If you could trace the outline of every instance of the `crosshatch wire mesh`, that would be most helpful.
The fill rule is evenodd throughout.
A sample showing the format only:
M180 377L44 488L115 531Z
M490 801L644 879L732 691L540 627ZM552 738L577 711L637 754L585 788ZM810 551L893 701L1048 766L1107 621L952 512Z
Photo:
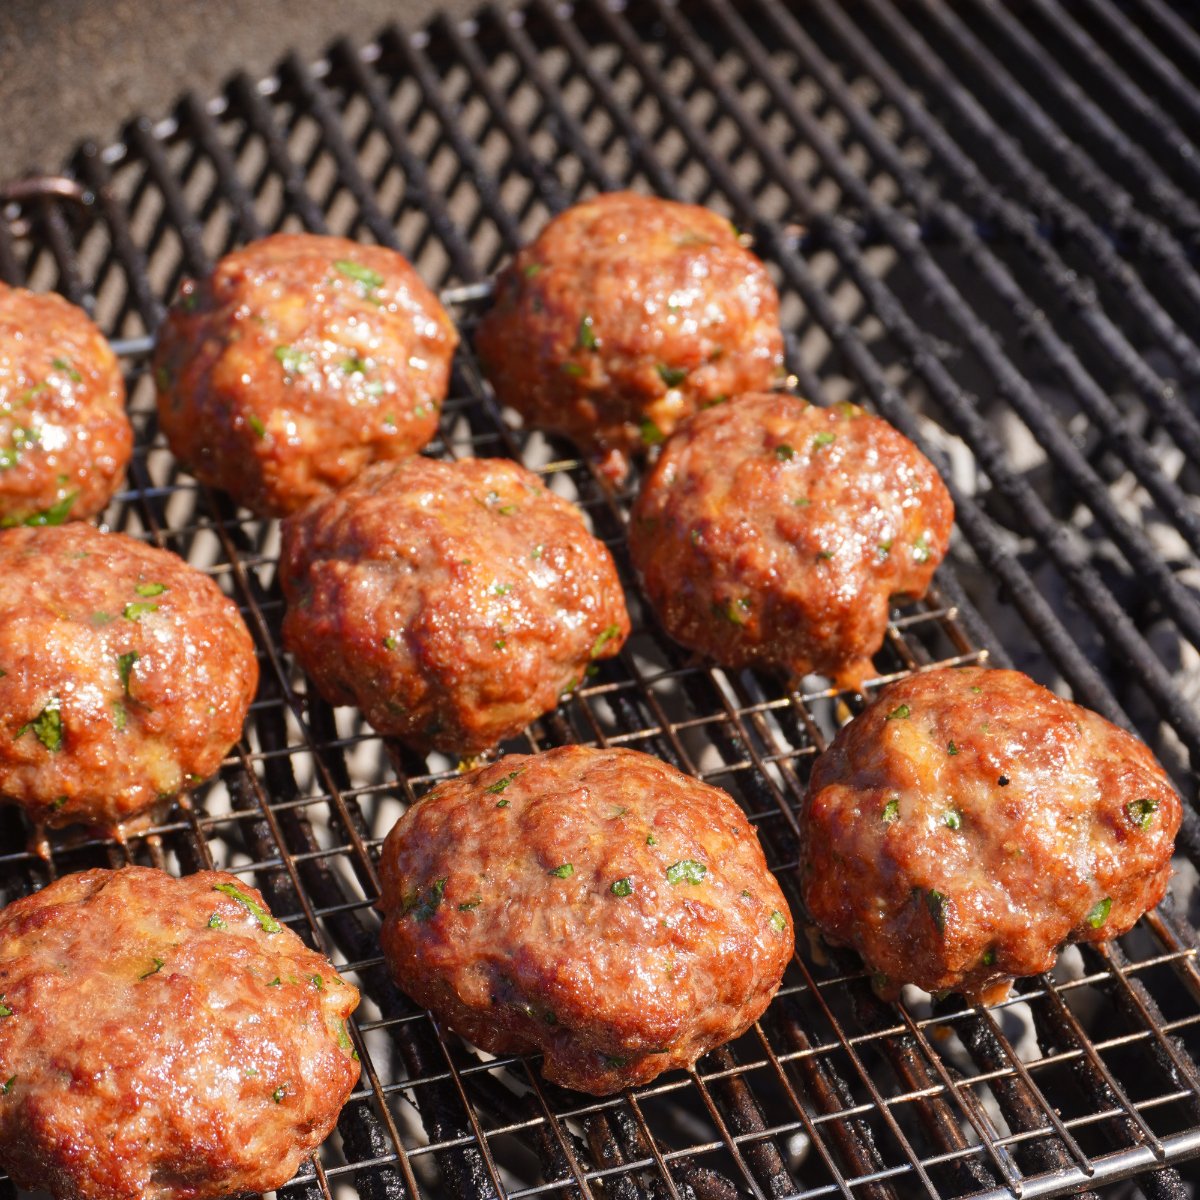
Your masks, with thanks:
M718 671L665 640L638 596L623 544L631 487L611 495L567 444L523 431L495 406L469 348L491 272L554 211L587 192L624 185L707 204L729 214L753 239L780 282L796 386L817 401L858 400L884 414L934 456L954 490L959 520L952 557L927 600L896 610L877 664L881 680L936 663L1014 662L1148 738L1191 802L1200 737L1197 691L1200 421L1197 417L1200 209L1191 198L1200 168L1187 134L1199 112L1200 32L1162 0L958 4L778 2L558 6L538 0L523 9L337 47L312 68L290 58L265 82L238 78L214 101L186 95L168 120L132 122L110 148L84 147L61 179L21 190L0 221L0 275L84 303L125 354L138 451L106 523L179 552L236 597L256 638L263 680L242 739L219 774L152 828L116 840L29 830L11 808L0 811L0 889L6 902L69 870L139 861L183 873L215 864L253 880L278 914L364 991L353 1030L364 1073L332 1136L284 1194L390 1200L420 1195L890 1198L1067 1194L1135 1176L1148 1197L1186 1197L1200 1149L1200 973L1185 887L1117 944L1066 951L1053 975L1027 980L993 1010L911 994L898 1008L878 1002L853 957L803 944L768 1014L738 1041L635 1092L596 1100L546 1085L533 1062L480 1056L390 985L377 950L375 854L403 807L457 765L388 751L352 711L324 706L281 650L276 531L180 473L157 431L146 351L173 289L231 246L278 228L329 231L396 246L443 292L465 337L432 455L512 455L582 506L621 566L636 630L623 653L507 749L530 751L570 741L642 748L732 792L747 810L793 905L798 803L814 756L863 698L765 673ZM1191 814L1180 839L1179 880L1189 882L1200 843Z

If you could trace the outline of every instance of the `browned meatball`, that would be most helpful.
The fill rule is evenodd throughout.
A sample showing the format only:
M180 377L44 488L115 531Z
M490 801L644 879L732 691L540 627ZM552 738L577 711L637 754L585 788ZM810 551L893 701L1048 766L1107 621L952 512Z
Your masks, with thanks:
M876 974L881 991L893 995L908 981L932 992L960 991L972 999L1002 999L1012 978L1048 970L1064 941L1101 941L1124 933L1166 892L1174 837L1181 823L1181 802L1144 744L1086 709L1057 697L1016 671L973 669L934 669L888 686L871 706L844 728L815 766L802 815L805 844L801 873L806 906L828 940L853 946Z
M358 991L270 915L259 892L230 874L208 871L179 880L153 869L133 867L117 871L93 870L65 877L0 912L0 1162L21 1188L45 1188L58 1200L197 1200L277 1188L293 1175L301 1158L328 1135L360 1072L345 1022L358 1003Z
M921 597L946 551L953 518L952 502L936 471L914 445L885 422L848 403L822 410L787 394L750 394L695 416L670 440L643 486L631 517L630 550L648 596L670 636L728 666L775 664L801 674L815 669L853 687L871 674L871 659L884 639L890 596L900 593Z
M470 754L487 749L556 706L561 695L578 685L591 661L616 655L629 633L629 621L614 563L606 547L589 533L579 509L549 491L534 474L508 460L469 460L447 463L420 457L372 468L342 492L285 521L280 569L288 607L283 627L284 641L331 704L356 704L376 730L415 746Z
M278 234L227 254L204 283L186 282L160 334L155 363L160 423L175 455L203 481L222 488L259 515L284 515L351 481L368 463L412 455L434 436L458 337L445 311L402 256L386 248L308 234Z
M237 738L257 684L258 670L251 638L237 610L212 581L173 554L123 536L77 523L57 529L16 529L0 532L0 796L23 806L32 817L55 827L78 821L107 826L137 814L212 774Z
M687 414L731 395L768 386L782 372L782 339L778 318L778 296L760 259L741 246L729 221L701 207L624 192L597 196L558 215L497 279L495 303L478 328L476 343L498 398L535 424L564 432L589 451L608 455L604 468L616 479L625 476L628 453L663 440Z
M779 985L794 947L789 910L746 817L730 796L640 752L566 747L529 757L514 755L439 786L407 812L385 841L381 864L384 954L400 986L465 1037L492 1053L544 1052L543 1072L554 1082L600 1095L650 1080L669 1068L690 1066L699 1056L742 1032L763 1012Z
M55 525L101 512L121 485L132 450L132 431L125 410L125 390L117 359L97 327L82 310L56 295L36 293L0 284L0 525Z

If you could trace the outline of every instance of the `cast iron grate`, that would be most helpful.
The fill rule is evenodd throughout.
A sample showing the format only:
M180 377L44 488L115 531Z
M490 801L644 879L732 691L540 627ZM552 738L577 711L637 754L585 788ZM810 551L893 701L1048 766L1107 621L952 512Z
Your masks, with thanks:
M629 1094L596 1100L547 1086L530 1062L480 1057L390 985L375 946L375 853L402 807L457 764L389 752L352 712L322 705L280 650L276 531L180 474L157 432L145 353L174 287L232 245L281 227L333 231L397 246L445 296L466 336L434 455L513 455L580 503L619 558L636 627L627 649L509 749L582 741L643 748L731 791L747 809L793 904L797 806L813 757L862 698L762 673L716 671L666 641L638 599L622 544L630 490L610 495L568 445L514 428L482 384L468 341L493 269L552 212L586 191L626 185L713 205L745 227L781 282L796 386L816 400L861 400L887 416L942 464L960 513L952 560L927 601L897 611L877 662L881 680L936 663L1013 662L1147 737L1192 802L1200 753L1200 499L1200 380L1197 174L1199 27L1160 0L957 4L764 0L559 6L535 0L524 9L335 48L312 68L291 58L267 81L238 78L213 102L186 95L169 120L131 123L115 146L82 148L64 178L12 189L0 230L0 275L83 302L125 352L139 449L107 523L175 550L214 575L240 603L257 641L264 680L242 740L220 774L154 828L109 841L28 829L11 809L0 810L0 900L82 867L144 861L181 873L215 864L252 878L291 927L330 955L365 993L353 1030L365 1071L331 1138L284 1193L389 1200L420 1195L655 1197L939 1197L1067 1194L1137 1176L1146 1196L1186 1197L1186 1160L1200 1154L1200 976L1187 887L1116 944L1066 952L1053 975L1022 982L1008 1003L983 1011L914 994L898 1008L879 1003L856 961L801 946L778 999L754 1030L696 1065ZM1180 841L1180 884L1193 880L1200 843L1192 814Z

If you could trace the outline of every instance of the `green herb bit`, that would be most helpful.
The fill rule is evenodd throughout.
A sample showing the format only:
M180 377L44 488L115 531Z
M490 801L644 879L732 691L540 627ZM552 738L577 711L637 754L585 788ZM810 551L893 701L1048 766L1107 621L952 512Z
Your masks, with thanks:
M926 894L926 902L933 921L939 932L944 932L946 921L946 896L935 889L930 889Z
M619 625L614 624L605 628L596 638L591 648L590 655L592 659L596 658L610 641L620 636L621 630Z
M144 980L157 973L162 969L165 964L164 960L153 956L152 961L153 965L151 969L139 976L139 981Z
M138 584L134 589L138 595L146 598L160 595L168 591L168 586L160 582Z
M1088 913L1086 917L1087 922L1092 929L1100 929L1108 919L1112 905L1112 897L1106 897L1096 903Z
M947 754L950 756L955 756L959 754L959 749L954 741L952 740L947 743Z
M579 364L572 362L566 362L562 364L562 370L569 375L575 378L582 377L585 372L583 367Z
M648 846L653 846L657 845L657 840L652 833L647 835L645 844Z
M578 331L577 342L577 347L582 349L593 350L597 347L597 341L594 331L594 323L591 315L585 314L581 319Z
M267 429L263 421L256 415L252 413L247 416L246 420L248 425L257 438L262 439L266 437Z
M227 928L227 924L218 912L214 912L210 917L206 925L210 929L222 930Z
M551 875L560 879L566 879L572 877L574 873L574 868L572 863L565 863L547 872Z
M640 435L642 443L647 446L661 445L665 440L665 434L653 420L648 418L642 421L640 429Z
M926 534L922 533L913 543L913 556L914 562L921 564L926 563L931 558L931 549L928 542Z
M126 619L132 621L137 621L144 615L158 611L158 605L146 602L134 602L126 605L123 611L122 616Z
M266 909L234 884L230 883L214 884L214 890L223 893L245 906L266 933L271 934L282 932L282 926Z
M62 525L67 519L78 495L76 490L64 496L52 506L23 518L6 517L0 524L3 528L21 525L29 527L50 527Z
M669 389L677 387L687 378L688 368L674 367L664 364L657 364L656 369L659 376Z
M476 895L469 900L458 905L458 911L470 911L478 907L482 902L481 896Z
M882 560L888 557L893 544L893 540L889 539L878 544L877 549L878 557Z
M983 689L979 686L971 686L970 691L974 694L981 694Z
M626 1059L622 1057L609 1055L603 1055L605 1065L616 1069L623 1068L626 1064Z
M666 870L666 878L668 883L673 886L683 883L697 885L703 881L707 873L707 867L702 863L695 860L684 859L673 864Z
M52 809L58 811L65 807L68 802L68 796L64 795L59 795L52 803Z
M277 987L281 986L282 982L280 977L276 976L273 980L269 982L266 986L271 987Z
M814 435L811 444L814 451L819 450L835 442L837 435L829 431L822 431Z
M494 641L493 645L495 650L502 651L506 649L507 645L506 639L501 638Z
M628 897L634 890L631 880L627 877L614 881L610 887L610 891L614 896L621 897Z
M523 274L525 278L530 279L534 278L542 269L542 264L538 262L529 262L523 269Z
M830 560L835 556L832 550L820 550L816 557L818 561L826 561Z
M395 637L391 635L387 635L383 639L382 643L385 649L389 650L394 650L397 645L397 641Z
M795 452L792 446L785 444L781 444L775 447L775 455L778 460L783 461L789 461L795 457Z
M348 375L361 374L365 374L368 368L367 362L361 356L353 355L342 359L339 365L342 372Z
M496 803L495 807L499 809L504 809L510 806L510 801L506 799L502 799Z
M787 921L783 914L777 910L773 910L770 915L769 922L773 930L779 933L785 932L787 928Z
M337 271L359 283L363 289L363 295L368 298L384 284L384 278L377 272L355 261L346 259L339 259L334 262L334 267Z
M512 585L505 583L498 583L492 589L493 593L499 596L506 595L512 591Z
M346 1022L342 1021L338 1023L337 1034L337 1040L339 1048L344 1052L357 1057L352 1040L349 1035Z
M5 1018L13 1015L13 1011L5 1002L5 997L0 993L0 1018Z
M746 616L750 611L750 602L745 597L730 601L725 607L714 606L719 614L731 623L737 626L744 626L746 622Z
M544 544L536 544L530 555L531 559L536 561L542 559L544 548Z
M990 966L994 965L996 956L994 947L990 947L983 953L981 961L984 966Z
M811 500L806 497L800 497L794 499L792 502L793 506L801 508L807 507L811 505Z
M273 1091L272 1096L273 1101L277 1104L281 1103L286 1094L286 1090L284 1086L279 1086Z
M274 349L274 356L281 365L288 376L294 376L303 372L311 365L311 355L294 347L281 345Z
M52 361L52 365L54 369L67 375L70 380L74 382L81 382L83 376L73 366L70 361L62 357L55 357Z
M310 981L316 989L318 991L324 991L324 980L319 974L315 974L310 977Z
M907 719L911 714L911 708L906 704L902 703L886 715L886 720Z
M49 752L56 752L61 749L64 729L60 710L61 700L57 697L52 697L37 717L20 728L15 735L16 740L30 730Z
M484 791L490 794L499 794L506 790L509 786L522 772L523 768L513 771L513 772L487 787Z
M899 819L899 801L898 797L892 797L886 803L882 811L882 820L885 824L889 824L893 823Z
M943 822L945 826L954 831L960 830L962 826L962 819L960 813L953 809L948 809L943 816Z
M1153 822L1154 814L1158 808L1158 802L1150 798L1140 798L1127 804L1125 810L1131 822L1143 831L1149 830Z
M131 671L141 656L135 651L129 651L118 656L118 667L120 680L125 694L128 696Z
M0 1088L0 1095L8 1095L11 1091L17 1079L17 1075L13 1074Z
M410 912L418 922L425 922L432 918L442 903L447 877L438 877L423 896L418 893L411 902L405 904L405 916Z
M18 463L20 457L18 450L3 447L0 451L0 470L6 470L10 469Z

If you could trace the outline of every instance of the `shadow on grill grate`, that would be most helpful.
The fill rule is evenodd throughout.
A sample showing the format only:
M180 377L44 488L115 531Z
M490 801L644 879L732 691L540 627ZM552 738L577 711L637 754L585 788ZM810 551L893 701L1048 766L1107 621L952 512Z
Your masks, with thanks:
M281 652L276 526L251 519L180 473L157 432L145 353L173 288L233 245L281 227L345 233L398 247L444 295L466 337L433 455L512 455L582 506L618 558L636 630L623 652L509 749L530 750L575 741L642 748L728 790L745 806L794 905L798 805L813 758L861 698L764 674L710 669L665 640L637 595L623 544L630 491L611 496L569 446L514 428L484 387L468 344L492 271L553 212L585 191L626 185L712 205L734 216L777 272L797 387L817 400L860 400L885 415L937 460L954 492L960 520L950 566L927 601L896 612L877 665L883 678L935 663L1012 662L1143 734L1191 801L1200 753L1200 553L1199 275L1198 157L1186 134L1200 113L1200 32L1162 2L1001 5L815 1L796 14L776 1L562 7L539 0L512 14L491 7L462 29L441 21L415 37L391 29L361 51L341 43L315 68L289 59L269 81L235 80L216 102L186 96L169 121L132 123L114 147L83 147L71 171L89 190L82 205L48 194L0 220L0 275L83 302L126 352L138 451L108 523L184 554L238 599L256 638L264 680L238 751L167 823L119 842L31 836L13 809L0 809L0 895L6 901L83 866L146 862L181 873L216 864L254 879L278 914L364 990L354 1032L365 1071L332 1139L284 1192L295 1197L457 1195L729 1198L737 1196L951 1197L1067 1194L1135 1176L1147 1197L1188 1196L1178 1164L1200 1153L1200 973L1196 968L1195 815L1184 824L1177 894L1117 944L1065 952L1053 976L1022 981L1009 1001L986 1011L915 994L897 1008L877 1001L857 961L802 946L778 998L751 1033L637 1092L598 1101L544 1084L533 1063L480 1057L396 992L377 952L375 852L405 805L457 766L444 758L390 757L353 712L325 707Z

